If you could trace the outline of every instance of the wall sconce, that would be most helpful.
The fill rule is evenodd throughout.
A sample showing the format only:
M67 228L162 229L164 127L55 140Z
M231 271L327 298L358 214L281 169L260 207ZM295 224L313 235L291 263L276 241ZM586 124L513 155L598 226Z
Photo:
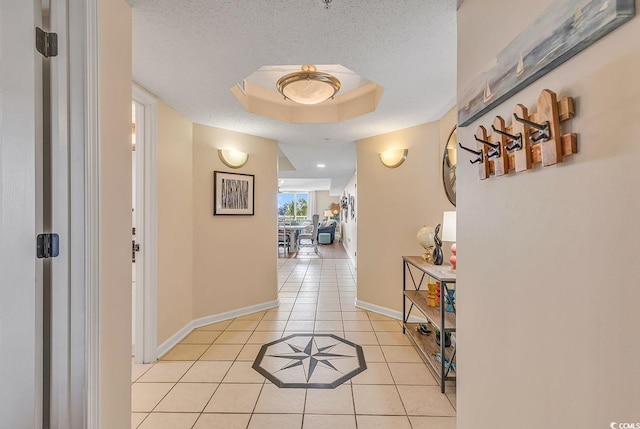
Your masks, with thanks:
M339 215L340 213L340 205L336 203L332 203L330 209L332 214L335 215Z
M397 168L407 159L408 149L390 149L380 154L381 161L386 167L391 168Z
M218 154L221 161L226 165L232 168L239 168L246 164L249 154L239 151L233 150L219 149Z

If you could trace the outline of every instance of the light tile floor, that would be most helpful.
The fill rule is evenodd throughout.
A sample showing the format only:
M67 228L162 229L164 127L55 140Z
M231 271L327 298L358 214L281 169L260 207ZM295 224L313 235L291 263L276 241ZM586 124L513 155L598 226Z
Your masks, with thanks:
M456 427L455 393L441 394L438 384L404 335L399 321L355 307L356 290L355 270L349 260L278 259L278 286L281 305L277 308L202 327L194 331L155 364L145 365L132 364L132 428L149 429L289 429L313 429L318 428L357 429L452 429ZM334 389L279 389L251 367L262 344L291 334L309 332L334 334L362 346L368 369Z

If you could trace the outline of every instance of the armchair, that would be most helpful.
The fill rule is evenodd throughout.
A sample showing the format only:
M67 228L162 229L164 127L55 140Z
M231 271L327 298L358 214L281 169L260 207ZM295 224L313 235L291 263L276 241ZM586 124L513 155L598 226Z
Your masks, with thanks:
M318 234L323 233L329 233L330 235L330 243L332 244L335 238L335 233L337 224L334 220L330 225L323 226L318 228Z

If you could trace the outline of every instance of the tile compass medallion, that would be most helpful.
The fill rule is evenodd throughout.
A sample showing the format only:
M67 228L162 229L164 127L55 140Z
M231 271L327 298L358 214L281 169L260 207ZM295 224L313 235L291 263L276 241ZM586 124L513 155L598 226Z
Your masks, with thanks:
M366 369L362 348L358 345L332 334L294 334L272 342L262 346L254 363L253 368L280 388L334 388L345 382Z

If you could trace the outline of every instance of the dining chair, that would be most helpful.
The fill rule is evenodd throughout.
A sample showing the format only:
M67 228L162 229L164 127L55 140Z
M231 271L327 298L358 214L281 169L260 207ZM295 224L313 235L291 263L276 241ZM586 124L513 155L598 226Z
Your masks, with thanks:
M307 232L299 234L297 244L298 242L298 248L303 247L313 247L315 253L318 254L317 246L318 224L319 219L319 215L314 214L312 218L311 231L307 233ZM301 240L307 240L311 242L308 244L303 244Z
M289 253L291 244L290 241L290 237L286 230L284 229L280 229L279 227L278 232L278 251L279 253L281 247L282 247L285 253Z

